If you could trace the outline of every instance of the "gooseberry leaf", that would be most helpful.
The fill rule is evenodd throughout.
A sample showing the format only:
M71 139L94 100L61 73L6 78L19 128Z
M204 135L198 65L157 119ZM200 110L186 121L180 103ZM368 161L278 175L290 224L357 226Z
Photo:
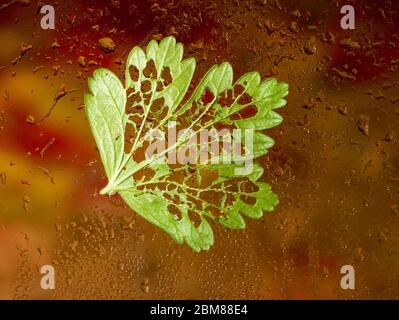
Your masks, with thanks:
M113 72L104 68L97 69L88 82L90 93L85 94L84 100L86 113L109 183L99 192L104 195L118 193L132 210L163 230L179 243L185 242L195 251L208 250L214 242L214 235L209 221L214 221L228 228L241 229L246 225L244 217L259 219L265 211L272 211L278 203L278 198L267 183L260 181L264 168L256 162L248 170L245 166L256 158L265 155L274 144L274 140L265 134L263 130L278 126L284 119L274 110L287 104L284 98L288 93L288 85L273 78L262 81L258 72L246 73L234 83L232 66L227 62L212 67L192 91L190 87L196 66L195 58L183 59L183 46L173 37L168 37L159 42L152 40L145 48L134 47L127 58L123 84ZM173 157L170 152L174 150L175 154L186 154L193 150L210 150L212 141L197 139L197 135L206 130L219 133L221 129L228 130L221 138L238 142L240 153L231 155L234 146L230 143L230 150L224 145L216 152L209 152L209 158L203 161L198 151L191 160L178 163L170 161ZM161 152L149 157L145 156L151 141L168 143ZM170 129L184 129L180 135L165 138ZM163 134L155 138L147 138L157 130ZM246 140L249 131L251 139Z

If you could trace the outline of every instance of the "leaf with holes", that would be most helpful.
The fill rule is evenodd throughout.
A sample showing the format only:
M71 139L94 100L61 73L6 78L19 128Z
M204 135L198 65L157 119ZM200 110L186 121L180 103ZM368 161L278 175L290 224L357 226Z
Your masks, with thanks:
M274 110L287 104L284 98L288 93L288 85L273 78L262 81L258 72L249 72L234 82L232 66L226 62L212 67L193 90L191 84L196 65L194 58L183 59L183 46L170 36L160 42L150 41L145 49L134 47L127 58L123 84L113 72L103 68L96 70L88 82L90 93L85 95L85 110L109 182L101 191L102 195L118 193L135 212L165 231L179 243L185 242L195 251L208 250L215 240L209 221L215 221L228 228L240 229L245 227L244 216L256 219L262 217L264 211L272 211L278 203L278 199L267 183L258 181L263 174L263 167L252 160L266 154L275 142L262 131L277 126L282 122L282 117Z

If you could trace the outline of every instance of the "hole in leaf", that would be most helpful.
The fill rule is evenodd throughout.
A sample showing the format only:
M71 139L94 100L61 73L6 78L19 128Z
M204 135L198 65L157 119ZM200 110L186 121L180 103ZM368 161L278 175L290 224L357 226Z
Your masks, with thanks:
M163 85L162 81L157 81L156 93L157 92L159 92L163 90L164 89L164 85Z
M184 178L185 176L179 173L177 173L175 172L170 175L168 179L171 181L178 182L176 183L182 184L184 180ZM182 190L181 189L180 186L178 189Z
M168 184L166 189L169 191L171 191L175 189L176 189L176 185L172 184Z
M201 97L201 101L203 105L206 105L210 103L214 100L215 96L214 96L213 92L212 92L208 89L206 89L204 93L203 93Z
M132 81L137 82L139 78L139 71L136 66L132 65L129 68L129 74Z
M196 212L192 210L189 210L188 213L189 218L193 223L196 228L198 228L200 225L202 221L201 216Z
M142 146L135 151L133 155L133 160L138 163L139 163L145 160L145 151L148 149L149 143L148 141L145 141Z
M202 170L200 174L201 178L201 182L200 187L202 189L209 187L218 177L219 175L216 171L206 170Z
M176 220L180 221L182 219L182 215L180 210L175 206L177 205L169 204L167 208L168 208L169 212L176 217Z
M154 171L153 170L148 168L145 168L138 171L133 174L133 178L136 182L139 181L145 182L150 180L154 175Z
M153 79L155 80L157 76L157 72L154 61L151 58L151 60L147 62L146 66L143 71L143 74L149 79Z
M129 97L128 101L128 105L133 105L137 104L141 102L141 97L140 92L135 92L134 94Z
M171 74L170 69L169 67L164 67L162 71L161 76L164 81L163 83L165 87L166 87L172 83L172 78Z
M246 195L241 195L240 198L242 201L249 205L255 205L256 201L257 200L253 197Z
M144 93L143 96L143 100L145 105L149 105L150 102L152 97L151 93Z
M245 88L241 85L236 85L234 88L234 96L237 97L242 94L245 90Z
M239 98L238 102L239 104L244 105L251 103L252 99L251 96L246 93L245 93Z
M234 100L233 94L233 90L230 89L230 90L225 91L221 94L219 99L218 102L221 106L222 107L226 108L227 107L231 107L235 99Z
M207 202L212 204L217 207L220 206L223 195L223 193L222 191L218 191L209 190L201 192L200 197L207 200Z
M257 107L253 105L249 105L251 106L246 107L238 112L232 115L231 114L231 119L235 121L236 120L248 118L252 117L256 115L258 111Z
M239 188L240 192L253 193L258 191L260 189L254 183L248 180L244 180L240 182Z
M151 91L151 82L148 80L146 80L141 82L141 90L143 93L147 93Z
M161 98L159 98L154 101L152 105L151 111L154 112L159 112L163 107L164 109L165 103L165 101L163 97Z

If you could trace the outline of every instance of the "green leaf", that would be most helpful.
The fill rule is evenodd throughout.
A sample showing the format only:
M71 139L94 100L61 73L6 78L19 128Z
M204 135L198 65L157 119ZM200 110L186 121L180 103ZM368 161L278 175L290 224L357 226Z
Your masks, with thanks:
M175 37L168 37L159 42L152 40L144 49L134 46L127 59L125 73L125 87L111 70L98 69L89 80L90 93L85 95L86 114L109 181L100 194L119 194L133 211L164 231L178 243L186 243L195 251L208 250L214 242L214 235L209 221L213 221L229 228L240 229L246 226L244 216L258 220L265 211L271 211L279 203L269 184L259 181L264 171L262 166L252 160L265 155L275 142L262 131L277 126L282 122L282 117L274 110L287 104L284 98L288 93L288 85L273 78L262 81L258 72L249 72L233 83L233 68L228 62L213 66L203 77L192 92L190 87L195 69L194 58L183 59L183 45L176 42ZM169 136L164 148L154 157L143 157L150 143L164 141L167 131L174 127L189 129L172 140ZM231 143L230 148L222 147L214 151L209 140L204 142L197 138L205 129L220 133L220 129L228 130L219 140ZM173 148L178 155L193 152L193 157L183 163L171 164ZM210 152L210 158L203 162L200 157L201 147ZM154 129L163 132L161 137L149 139ZM240 153L231 155L231 150L234 143L239 145ZM231 162L220 162L227 159Z
M86 94L84 98L86 114L87 114L93 135L96 141L107 176L111 178L118 168L122 160L124 149L124 138L126 117L125 115L126 93L120 81L111 71L102 68L95 71L92 78L89 79L89 88L92 94Z

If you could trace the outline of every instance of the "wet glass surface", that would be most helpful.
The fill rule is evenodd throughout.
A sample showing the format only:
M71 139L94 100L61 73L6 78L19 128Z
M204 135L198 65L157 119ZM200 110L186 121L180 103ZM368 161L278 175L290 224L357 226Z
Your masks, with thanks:
M399 6L395 1L290 1L286 0L150 1L91 1L45 2L55 6L56 30L41 30L40 23L42 15L36 1L4 1L0 5L0 299L38 298L207 299L219 298L267 299L398 298L398 272L399 154L398 147L399 113ZM287 105L278 111L284 116L284 123L268 132L277 142L270 152L259 160L266 170L262 180L270 183L280 199L280 206L259 220L247 220L247 228L238 232L214 224L215 244L208 252L196 253L186 246L177 244L163 232L132 212L119 196L107 197L98 194L107 182L83 108L83 93L87 91L87 78L100 66L112 69L119 76L123 75L126 56L132 47L172 34L185 45L185 57L193 56L197 59L196 82L215 63L230 61L237 76L256 69L265 78L274 76L290 85ZM56 271L56 290L45 291L40 288L40 267L45 264L52 264ZM356 30L342 30L340 8L345 4L352 4L356 11ZM353 265L356 271L356 290L342 290L340 269L344 265ZM112 42L99 47L99 39L111 38Z

